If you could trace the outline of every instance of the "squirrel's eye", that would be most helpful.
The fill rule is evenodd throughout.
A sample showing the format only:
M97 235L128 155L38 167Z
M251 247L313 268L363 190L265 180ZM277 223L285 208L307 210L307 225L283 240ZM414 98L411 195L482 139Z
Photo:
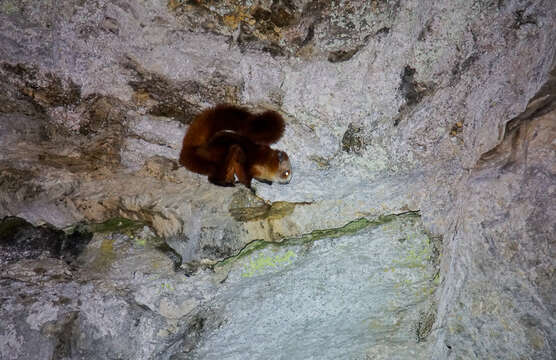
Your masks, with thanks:
M282 177L287 178L289 175L289 171L285 171L284 173L283 171Z

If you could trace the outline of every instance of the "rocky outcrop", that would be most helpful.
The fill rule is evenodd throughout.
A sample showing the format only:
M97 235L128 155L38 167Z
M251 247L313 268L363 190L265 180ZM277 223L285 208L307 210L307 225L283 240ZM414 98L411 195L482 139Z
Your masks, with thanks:
M552 359L556 352L554 308L554 157L556 8L551 1L436 2L432 1L176 1L140 3L122 0L34 2L5 0L0 5L0 197L2 269L0 353L5 358L287 358L418 358L451 359L517 358ZM176 164L182 136L195 113L221 101L277 110L287 119L286 135L275 147L289 152L294 174L289 186L254 184L255 190L216 187Z

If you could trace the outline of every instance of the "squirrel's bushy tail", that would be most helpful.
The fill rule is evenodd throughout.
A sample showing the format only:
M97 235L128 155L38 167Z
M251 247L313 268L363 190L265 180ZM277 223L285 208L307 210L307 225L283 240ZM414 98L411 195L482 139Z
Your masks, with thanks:
M201 114L199 121L202 124L211 124L208 127L210 133L208 139L218 132L224 130L233 131L247 138L255 143L267 145L273 144L279 140L283 134L285 127L285 122L281 115L275 111L269 110L256 114L251 113L248 109L230 104L222 104Z
M268 110L259 114L255 114L250 117L249 125L247 129L246 129L248 133L244 135L250 138L253 142L261 144L272 144L278 141L282 136L285 129L285 122L280 114L272 110Z

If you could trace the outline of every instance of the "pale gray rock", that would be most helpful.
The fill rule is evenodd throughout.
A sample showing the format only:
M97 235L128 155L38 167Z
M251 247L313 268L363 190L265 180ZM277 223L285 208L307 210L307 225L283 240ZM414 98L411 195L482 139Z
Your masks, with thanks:
M391 342L397 344L397 359L424 358L428 352L424 341L430 330L419 325L429 308L430 295L435 289L434 246L423 232L418 215L402 215L379 226L372 225L356 234L347 234L337 239L327 238L306 243L293 241L277 246L271 246L241 258L234 263L214 301L213 311L220 313L223 318L221 325L206 334L191 358L198 359L233 359L237 358L312 359L364 358L375 352L375 347L380 347L386 333Z
M66 231L79 222L102 222L120 217L142 221L148 228L130 233L118 228L96 234L75 265L47 256L2 264L0 357L12 359L43 358L200 358L313 358L550 359L556 357L555 284L555 135L556 7L551 0L460 1L259 1L219 2L98 0L41 2L5 0L0 2L0 217L19 216L36 225L47 223ZM287 119L286 135L274 146L289 153L294 168L290 185L253 183L254 194L241 187L221 188L177 165L181 139L193 117L208 106L223 102L239 103L254 110L277 109ZM421 248L427 242L440 252L414 267L355 286L358 271L374 271L410 254L409 243ZM416 233L408 242L389 241L407 236L404 225L387 234L381 219L396 224L410 214ZM392 288L409 278L400 293L437 278L427 296L401 297ZM377 222L347 234L337 230L360 219ZM250 278L240 275L259 259L264 263ZM361 323L365 318L390 326L382 330ZM310 239L303 246L293 239ZM260 339L254 346L244 339ZM286 266L275 264L288 257Z

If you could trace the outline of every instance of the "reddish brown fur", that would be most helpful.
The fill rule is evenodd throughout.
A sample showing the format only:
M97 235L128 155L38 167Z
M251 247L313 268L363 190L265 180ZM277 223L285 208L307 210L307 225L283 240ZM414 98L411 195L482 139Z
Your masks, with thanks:
M244 108L231 105L218 105L199 114L193 121L184 137L182 149L180 155L180 163L191 171L208 176L209 181L215 184L223 186L233 186L235 175L240 182L249 187L253 177L263 181L274 181L287 182L291 174L291 167L286 153L272 149L269 145L279 140L283 133L285 126L284 121L280 115L273 111L267 111L260 114L252 114Z

